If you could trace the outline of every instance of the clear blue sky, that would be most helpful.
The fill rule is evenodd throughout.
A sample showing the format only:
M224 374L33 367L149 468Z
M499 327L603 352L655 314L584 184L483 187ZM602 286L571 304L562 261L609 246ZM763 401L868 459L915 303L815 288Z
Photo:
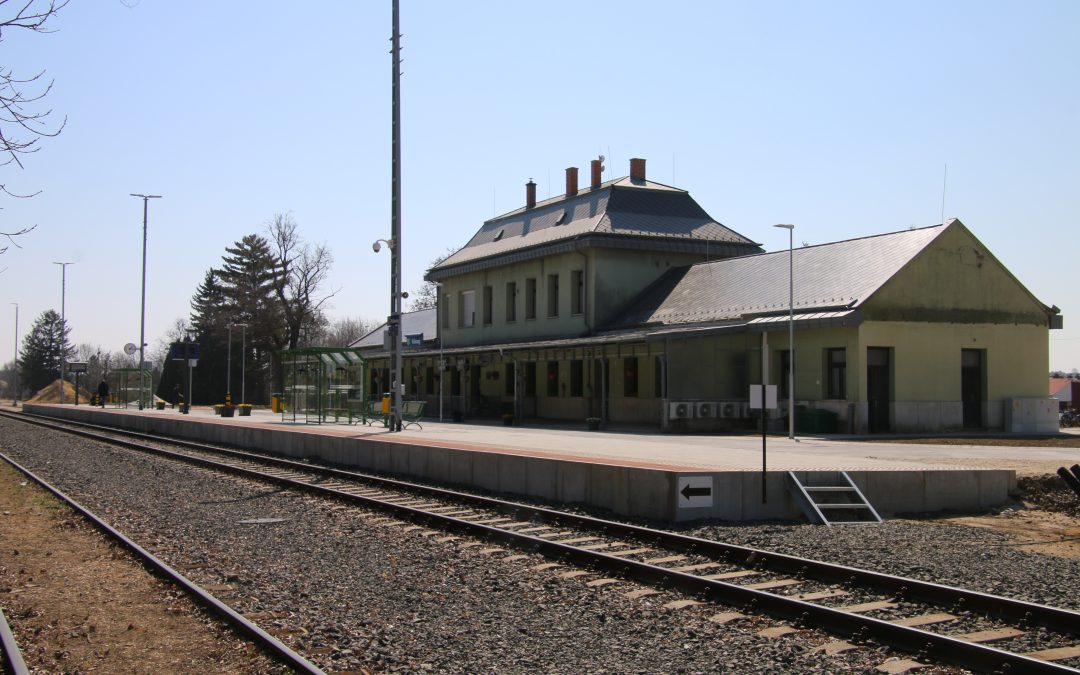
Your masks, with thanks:
M687 189L715 219L774 250L787 247L786 233L772 224L794 222L796 242L820 243L941 222L943 166L949 165L945 217L960 217L1041 301L1062 307L1067 330L1051 332L1051 369L1080 368L1080 312L1074 276L1080 214L1080 2L910 2L677 2L548 0L544 2L402 0L404 288L416 289L430 260L467 240L486 217L522 206L527 179L536 180L540 198L563 193L563 168L578 165L585 182L589 160L605 153L609 178L627 174L629 157L647 158L649 178ZM60 271L51 261L75 261L68 269L67 313L75 341L117 351L138 339L142 210L131 191L163 194L150 208L147 340L152 346L178 317L188 317L190 298L208 268L219 264L225 246L263 227L276 212L291 212L307 240L327 243L336 259L330 315L384 319L388 311L389 255L370 251L373 240L389 237L390 2L253 2L72 0L47 35L4 33L0 64L28 75L43 67L56 83L48 102L68 127L25 160L26 168L0 167L8 188L40 196L0 202L0 230L38 225L0 260L0 360L13 356L13 302L19 302L22 334L43 310L60 306Z

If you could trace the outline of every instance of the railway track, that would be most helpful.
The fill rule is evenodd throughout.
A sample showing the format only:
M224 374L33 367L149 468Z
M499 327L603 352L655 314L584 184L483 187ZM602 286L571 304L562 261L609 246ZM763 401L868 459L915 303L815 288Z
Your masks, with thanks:
M632 592L641 595L658 592L648 587L679 591L690 597L681 603L719 602L730 608L711 617L717 624L738 620L758 611L802 628L820 628L842 638L825 647L839 652L869 640L911 654L917 662L939 662L979 671L1049 673L1080 672L1068 664L1080 664L1080 613L1008 598L596 518L406 482L202 444L80 424L33 419L23 413L16 419L229 473L299 489L392 514L368 522L417 528L477 538L493 552L504 548L539 553L552 561L540 567L569 569L562 576L595 576L587 583L598 586L633 581L648 586ZM166 444L179 450L157 447L147 443Z
M0 457L82 516L100 531L134 555L147 567L179 587L191 598L214 614L239 633L245 636L266 653L297 672L315 675L325 675L322 670L295 652L283 643L191 581L114 528L57 488L0 452ZM24 675L29 672L24 662L12 632L0 611L0 639L3 649L3 665L0 672L15 675Z

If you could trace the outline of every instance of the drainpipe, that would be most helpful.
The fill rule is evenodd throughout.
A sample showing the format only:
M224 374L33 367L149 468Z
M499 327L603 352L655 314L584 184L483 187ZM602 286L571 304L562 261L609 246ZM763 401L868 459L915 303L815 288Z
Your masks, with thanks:
M583 264L582 279L584 288L582 301L584 305L583 309L583 313L586 329L586 334L591 336L593 331L591 326L590 315L592 311L594 303L588 301L588 291L589 287L588 278L588 256L580 250L574 251L582 256L584 260Z

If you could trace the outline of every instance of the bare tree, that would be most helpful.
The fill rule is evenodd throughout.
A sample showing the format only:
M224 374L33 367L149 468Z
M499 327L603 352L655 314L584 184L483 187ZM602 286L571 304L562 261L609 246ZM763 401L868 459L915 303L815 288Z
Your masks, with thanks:
M312 246L302 241L297 231L297 225L290 214L277 214L267 226L274 246L278 275L273 285L285 325L285 332L279 339L278 349L297 347L302 328L316 330L324 320L321 316L323 305L338 292L322 293L321 287L328 276L333 264L332 252L323 244Z
M335 347L342 347L347 346L376 328L379 324L374 321L357 317L343 317L328 323L318 334L314 343L320 346Z
M54 127L50 122L51 109L44 109L39 106L52 89L53 81L44 81L44 70L30 77L18 77L13 70L0 66L0 155L4 156L0 166L14 163L22 169L21 155L37 152L40 138L54 137L60 133L66 124L66 118ZM68 0L0 0L0 43L8 30L23 29L38 33L53 32L45 25L67 4ZM18 248L15 237L28 233L37 226L30 226L11 231L0 231L0 237ZM14 193L0 182L0 193L19 198L34 196ZM1 255L10 247L5 244L0 250Z
M436 308L438 301L438 287L436 283L431 281L426 281L415 294L410 305L409 311L416 311ZM429 270L445 260L455 253L459 249L448 248L445 253L432 260L428 267Z

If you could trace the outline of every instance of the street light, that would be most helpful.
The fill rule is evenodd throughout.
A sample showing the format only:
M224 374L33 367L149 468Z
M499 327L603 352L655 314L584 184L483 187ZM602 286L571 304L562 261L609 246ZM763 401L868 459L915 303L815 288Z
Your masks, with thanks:
M242 383L241 402L242 404L246 403L246 331L247 323L242 323L233 325L242 327Z
M443 340L442 313L444 310L442 303L442 292L443 286L442 282L435 282L437 296L436 299L436 333L439 343L439 421L443 422L443 400L444 372L445 368L443 346Z
M231 332L234 327L243 327L244 331L245 343L242 347L242 360L243 358L243 352L246 348L246 324L230 324L228 328L227 384L226 404L231 404L231 349L232 343ZM242 361L242 403L245 403L243 389L244 385L243 360Z
M778 224L773 227L789 230L789 236L789 370L788 379L789 401L788 415L789 419L789 439L794 440L795 413L794 402L794 360L793 321L793 231L795 226L791 224Z
M61 266L62 270L62 305L60 335L60 385L59 404L64 405L64 383L66 351L66 267L73 262L54 262L53 263Z
M15 330L14 335L15 339L14 358L14 390L12 406L17 407L19 387L18 349L18 332L19 304L14 302L10 304L15 306Z
M140 198L144 201L143 219L142 262L141 306L140 321L139 364L139 398L138 407L141 411L144 406L144 380L143 376L145 339L145 311L146 267L147 225L148 199L161 198L161 195L149 195L134 193L130 193L130 196Z

